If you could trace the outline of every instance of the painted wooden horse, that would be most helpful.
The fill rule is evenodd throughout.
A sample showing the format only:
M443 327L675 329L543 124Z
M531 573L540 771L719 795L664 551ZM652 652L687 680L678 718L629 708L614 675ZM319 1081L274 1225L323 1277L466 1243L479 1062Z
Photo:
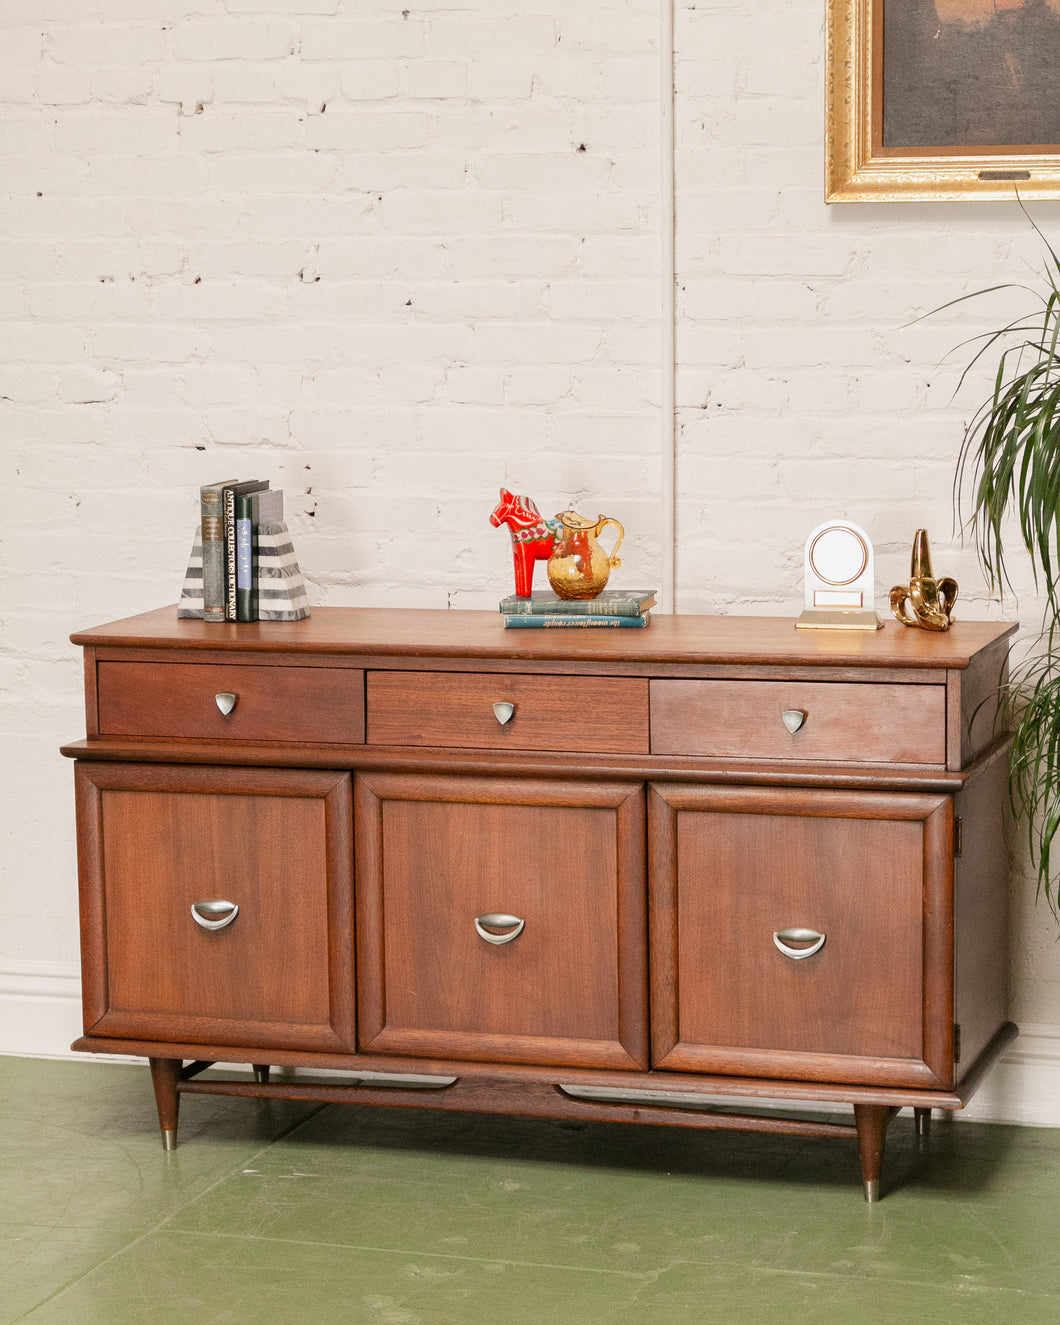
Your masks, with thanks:
M559 522L542 517L534 501L528 497L515 495L502 487L500 491L500 501L490 516L490 522L495 528L507 523L511 536L514 564L516 597L530 598L535 562L550 557L559 529Z

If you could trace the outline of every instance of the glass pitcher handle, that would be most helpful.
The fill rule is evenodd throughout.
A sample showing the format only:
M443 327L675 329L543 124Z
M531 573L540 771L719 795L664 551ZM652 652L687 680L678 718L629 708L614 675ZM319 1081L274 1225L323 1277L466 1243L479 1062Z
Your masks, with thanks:
M596 532L598 536L606 525L613 525L618 531L618 537L608 557L608 566L613 569L620 567L622 563L617 554L624 537L624 528L618 520L606 516L599 522Z

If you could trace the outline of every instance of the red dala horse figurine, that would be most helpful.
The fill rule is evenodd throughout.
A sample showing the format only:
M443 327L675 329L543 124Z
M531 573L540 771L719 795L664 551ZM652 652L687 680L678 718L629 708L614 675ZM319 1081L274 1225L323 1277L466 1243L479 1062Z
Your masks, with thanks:
M490 522L495 528L506 522L511 535L515 576L515 592L517 597L530 598L534 568L536 560L549 559L560 527L558 521L542 517L534 501L528 497L515 495L502 487L500 491L500 501L490 516Z

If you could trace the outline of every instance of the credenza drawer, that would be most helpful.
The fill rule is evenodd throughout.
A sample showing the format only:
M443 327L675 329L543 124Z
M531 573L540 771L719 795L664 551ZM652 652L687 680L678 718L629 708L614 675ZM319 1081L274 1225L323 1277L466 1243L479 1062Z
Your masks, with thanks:
M660 680L651 681L651 753L662 754L800 760L946 764L945 685L912 684L780 681Z
M100 735L113 735L360 744L364 741L362 670L312 667L116 662L100 662L97 679ZM235 703L226 714L223 710L230 705L225 696L235 696Z
M367 673L367 740L370 745L571 751L642 754L649 751L648 706L648 680L639 678L605 678L586 676L377 671Z

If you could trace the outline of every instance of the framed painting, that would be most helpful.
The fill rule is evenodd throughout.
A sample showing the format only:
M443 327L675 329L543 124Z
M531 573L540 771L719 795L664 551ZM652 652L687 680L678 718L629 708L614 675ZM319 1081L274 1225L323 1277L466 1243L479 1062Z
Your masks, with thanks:
M825 202L895 201L1060 198L1060 0L827 0Z

